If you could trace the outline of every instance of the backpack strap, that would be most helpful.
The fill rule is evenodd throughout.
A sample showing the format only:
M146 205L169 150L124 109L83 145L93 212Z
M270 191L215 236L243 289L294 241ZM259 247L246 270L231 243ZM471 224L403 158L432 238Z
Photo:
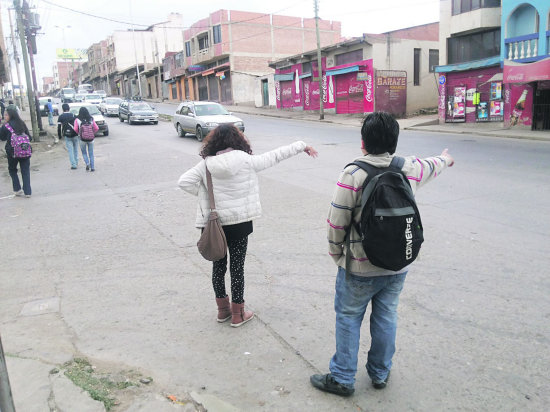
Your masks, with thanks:
M8 121L6 124L5 122L5 126L8 130L9 131L13 134L15 133L14 129L12 127L9 123Z

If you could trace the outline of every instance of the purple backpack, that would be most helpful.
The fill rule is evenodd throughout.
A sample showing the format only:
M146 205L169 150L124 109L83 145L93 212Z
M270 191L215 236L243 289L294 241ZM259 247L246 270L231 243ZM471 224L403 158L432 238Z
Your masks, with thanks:
M29 137L26 133L18 134L16 133L9 123L4 124L8 130L12 133L11 138L11 145L14 151L13 157L17 159L21 159L30 158L32 154L32 148Z
M82 141L89 142L93 141L95 137L95 135L92 122L81 122L80 126L79 127L79 135Z

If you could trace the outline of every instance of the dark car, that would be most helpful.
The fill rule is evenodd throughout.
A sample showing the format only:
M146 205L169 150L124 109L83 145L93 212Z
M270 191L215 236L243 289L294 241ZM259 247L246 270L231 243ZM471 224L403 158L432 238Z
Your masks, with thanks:
M119 106L119 118L122 123L126 119L130 125L136 123L147 123L158 124L158 114L154 108L150 106L147 102L130 100L124 100Z

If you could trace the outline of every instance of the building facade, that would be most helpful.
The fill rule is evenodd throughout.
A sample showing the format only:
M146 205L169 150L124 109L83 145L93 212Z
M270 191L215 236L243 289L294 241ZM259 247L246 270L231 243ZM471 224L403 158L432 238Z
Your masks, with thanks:
M70 87L75 87L78 83L74 78L74 72L78 70L82 64L80 61L58 61L54 63L52 68L54 83L54 90L59 90L63 88Z
M94 89L105 90L108 95L134 96L140 94L145 97L154 98L163 98L161 56L172 50L181 50L183 46L183 16L178 13L171 13L166 21L149 26L145 29L125 30L115 31L103 41L91 45L88 49L88 66L83 68L81 82L93 84Z
M503 63L503 79L505 87L505 124L511 126L522 126L530 127L534 130L550 130L550 0L532 0L528 1L510 0L504 0L502 4L502 20L501 59Z
M0 83L2 98L5 92L4 89L4 84L11 81L11 76L9 72L9 66L8 61L9 57L6 49L4 40L3 29L1 19L0 22Z
M50 76L48 76L42 78L42 95L47 95L51 93L55 90L54 87L54 78Z
M501 15L500 0L440 0L440 49L442 53L441 66L437 67L439 90L439 99L438 110L440 123L467 122L495 122L502 125L504 118L504 96L500 58L501 52Z
M329 112L342 113L365 113L384 110L400 117L416 112L420 109L434 107L437 99L437 83L434 71L439 62L439 31L438 22L379 34L368 34L329 46L321 48L322 60L321 70L323 93L323 106ZM318 110L320 105L319 76L316 50L309 51L282 59L269 64L275 71L274 77L267 76L260 78L261 100L259 105L276 105L277 108L299 110ZM274 102L265 95L269 93L272 78L274 85Z
M272 61L294 54L310 50L316 46L315 20L288 16L272 15L231 10L219 10L194 24L182 34L185 42L183 48L174 54L167 55L163 61L164 79L168 86L169 98L173 100L205 100L216 101L229 104L255 105L258 92L257 79L274 71L267 65ZM320 20L320 34L322 46L337 43L341 38L341 23Z

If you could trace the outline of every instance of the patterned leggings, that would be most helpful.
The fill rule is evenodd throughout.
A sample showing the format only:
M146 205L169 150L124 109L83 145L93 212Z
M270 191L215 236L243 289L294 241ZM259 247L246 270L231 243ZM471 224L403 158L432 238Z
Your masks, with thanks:
M231 240L227 239L230 258L231 295L232 302L239 304L244 302L244 264L246 255L248 240L248 236L243 238ZM225 286L225 274L227 270L227 254L223 259L213 262L212 281L216 298L223 298L227 296Z

